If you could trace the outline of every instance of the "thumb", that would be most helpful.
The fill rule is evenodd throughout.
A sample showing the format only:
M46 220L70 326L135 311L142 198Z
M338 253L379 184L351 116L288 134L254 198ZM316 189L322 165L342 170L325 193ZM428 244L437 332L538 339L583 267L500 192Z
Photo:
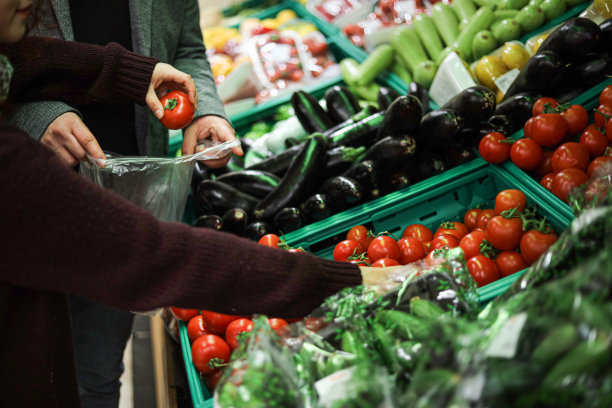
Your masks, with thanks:
M157 119L161 119L164 115L163 107L152 86L150 86L147 92L145 99L146 104L147 104L156 117Z

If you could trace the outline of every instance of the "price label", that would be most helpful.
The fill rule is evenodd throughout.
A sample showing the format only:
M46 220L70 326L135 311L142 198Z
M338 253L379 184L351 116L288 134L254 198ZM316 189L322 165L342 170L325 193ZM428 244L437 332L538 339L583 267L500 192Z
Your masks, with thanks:
M522 329L527 319L527 313L520 313L509 318L503 325L489 346L485 355L488 357L493 357L509 359L513 358L515 356L518 343Z
M505 73L501 76L495 79L494 82L501 92L505 94L519 74L521 72L516 68L515 68Z
M334 402L345 398L348 394L348 388L352 381L353 376L355 372L355 367L345 369L341 370L321 379L314 384L314 386L319 396L319 402L320 406L326 408L332 406Z

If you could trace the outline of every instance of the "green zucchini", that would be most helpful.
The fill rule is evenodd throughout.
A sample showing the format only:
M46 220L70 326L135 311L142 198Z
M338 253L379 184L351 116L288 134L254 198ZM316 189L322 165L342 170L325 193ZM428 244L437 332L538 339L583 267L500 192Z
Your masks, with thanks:
M492 9L488 7L481 7L471 19L469 25L464 28L459 35L453 45L458 49L462 58L468 62L472 60L472 52L471 48L473 39L479 31L487 29L494 20L494 14Z
M346 58L341 61L339 65L342 78L348 85L355 85L358 78L358 71L359 63L354 59L350 58Z
M416 316L421 318L434 320L441 316L444 312L439 306L428 300L415 297L410 300L410 312Z
M439 2L432 7L432 18L435 26L446 46L450 45L455 41L459 34L458 20L451 6L445 3Z
M365 86L370 84L378 74L390 67L393 62L393 58L394 54L393 49L389 44L383 44L376 47L361 64L357 67L357 75L355 83L356 86Z
M454 0L452 3L453 10L454 10L457 16L459 21L466 19L468 19L475 14L477 9L472 0Z
M574 347L579 340L579 334L574 324L568 323L552 330L541 342L534 350L531 357L533 361L544 365L548 365L556 361Z
M427 51L430 60L435 60L443 48L442 44L432 18L425 14L421 13L413 17L413 25L422 43Z
M542 383L542 387L546 389L559 389L563 388L565 382L581 375L597 373L601 369L606 367L610 359L610 344L606 341L596 338L591 341L585 341L580 343L576 346L558 362L547 374Z

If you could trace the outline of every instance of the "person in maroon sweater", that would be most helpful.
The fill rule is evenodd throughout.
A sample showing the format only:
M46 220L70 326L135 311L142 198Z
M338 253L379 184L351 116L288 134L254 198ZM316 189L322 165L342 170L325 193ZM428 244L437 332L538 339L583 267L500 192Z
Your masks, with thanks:
M345 287L376 282L386 271L326 260L307 253L293 253L263 246L231 234L158 221L150 213L87 181L66 167L45 147L15 129L0 124L0 226L0 334L0 399L5 407L79 407L66 294L75 294L127 310L142 311L170 305L211 310L231 314L264 314L286 317L302 317L319 305L324 298ZM143 102L152 82L150 78L160 66L155 59L136 55L115 44L103 47L32 38L7 50L16 73L11 84L16 99L61 98L71 103L115 99ZM29 0L0 0L0 42L15 42L23 36L22 24L28 9ZM66 271L84 271L78 275Z

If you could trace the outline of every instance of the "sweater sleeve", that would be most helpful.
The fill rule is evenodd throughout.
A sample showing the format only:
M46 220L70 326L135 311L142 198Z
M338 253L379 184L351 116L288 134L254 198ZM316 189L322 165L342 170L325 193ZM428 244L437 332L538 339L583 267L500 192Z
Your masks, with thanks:
M11 94L16 101L56 100L60 96L62 101L73 104L83 104L101 102L120 102L131 101L143 103L157 59L139 55L128 51L115 42L103 47L89 44L77 43L42 37L29 37L7 48L7 54L16 71L11 84Z
M284 317L297 317L305 315L320 304L323 299L342 288L361 284L360 269L354 265L326 260L307 253L294 254L280 249L273 249L227 233L195 228L179 223L162 223L146 212L116 195L88 182L63 165L44 147L14 129L3 127L0 131L0 190L3 194L0 207L2 265L0 279L16 286L75 294L128 310L149 310L156 307L172 305L183 307L208 309L231 314L259 313Z

